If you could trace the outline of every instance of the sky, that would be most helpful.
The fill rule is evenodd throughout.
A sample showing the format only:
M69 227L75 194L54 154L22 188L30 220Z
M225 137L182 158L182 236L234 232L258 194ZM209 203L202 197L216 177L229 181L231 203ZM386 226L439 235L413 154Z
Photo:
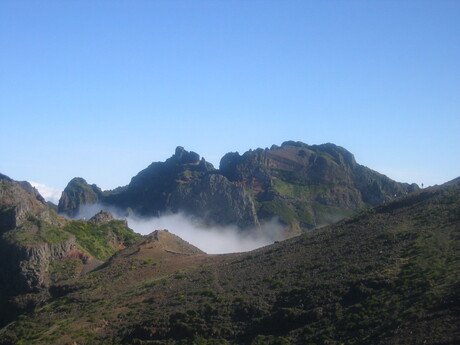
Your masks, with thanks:
M440 184L460 176L460 2L455 0L377 1L269 1L219 1L121 1L46 1L1 0L0 5L0 172L14 179L32 181L48 199L56 201L61 191L72 178L78 176L107 190L128 184L131 178L154 161L165 161L179 145L196 152L218 167L220 159L227 152L241 152L293 140L311 144L334 143L352 152L357 161L398 181L428 185Z

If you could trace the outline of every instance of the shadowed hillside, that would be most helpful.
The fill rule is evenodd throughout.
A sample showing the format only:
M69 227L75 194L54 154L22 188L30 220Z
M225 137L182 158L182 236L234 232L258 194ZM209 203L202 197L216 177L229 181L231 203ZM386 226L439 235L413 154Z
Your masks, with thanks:
M460 183L456 181L442 186L422 190L369 210L330 226L247 253L223 255L205 255L189 250L179 250L172 243L161 245L163 237L166 243L175 241L170 233L158 232L134 246L116 253L109 262L92 273L56 285L54 297L31 313L26 314L0 331L0 344L70 344L276 344L452 344L460 342L459 274L460 270L459 234L460 228Z

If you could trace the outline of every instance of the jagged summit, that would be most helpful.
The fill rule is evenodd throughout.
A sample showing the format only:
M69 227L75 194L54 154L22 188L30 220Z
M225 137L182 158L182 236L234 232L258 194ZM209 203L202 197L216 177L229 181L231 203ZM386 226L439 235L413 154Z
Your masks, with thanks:
M23 224L27 219L27 217L31 214L51 221L50 213L47 207L44 199L35 188L25 181L15 181L5 175L0 174L0 233L8 231Z
M154 162L131 179L129 185L113 191L102 192L97 186L88 184L80 179L71 181L62 196L59 210L71 216L75 215L81 205L99 202L119 208L127 213L133 212L143 216L158 216L171 213L185 212L201 219L207 224L236 225L242 229L257 228L260 224L276 218L285 225L286 232L292 234L334 222L360 209L379 204L419 189L417 185L396 182L381 174L357 163L352 153L341 147L330 143L319 145L310 145L297 141L285 141L280 146L274 145L270 148L250 150L241 155L236 152L228 153L222 157L218 171L196 153L178 146L173 155L164 162Z
M64 190L58 204L58 212L61 213L66 214L71 217L76 217L82 205L89 204L97 203L96 202L101 199L103 193L101 189L95 184L89 185L86 180L80 177L74 177L68 184Z

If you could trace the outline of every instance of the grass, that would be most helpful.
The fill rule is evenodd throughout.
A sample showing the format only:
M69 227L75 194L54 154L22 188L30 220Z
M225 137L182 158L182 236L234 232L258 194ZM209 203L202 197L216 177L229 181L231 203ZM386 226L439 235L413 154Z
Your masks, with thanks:
M67 258L62 260L56 261L50 263L49 270L50 278L53 283L60 281L67 280L76 277L76 269L82 264L79 260Z
M354 211L343 208L326 205L322 203L310 200L309 198L319 192L315 187L303 185L298 185L290 184L276 178L275 183L275 188L279 193L292 198L288 199L274 198L276 199L268 201L261 201L257 203L257 214L260 219L270 219L274 217L278 217L280 221L294 229L297 228L311 229L316 227L334 223L342 219L351 215ZM318 189L325 189L323 187Z
M257 211L258 216L262 219L270 219L276 216L285 224L289 225L296 221L297 216L294 210L290 207L288 203L282 200L275 200L273 201L266 201L258 203L259 208Z
M114 234L116 240L127 245L132 244L135 240L139 239L139 236L126 227L125 222L118 220L113 220L109 223L100 225L91 222L79 221L70 221L67 226L63 229L67 232L75 236L77 241L81 248L93 256L102 261L106 260L115 253L117 249L110 244L109 239L110 233Z
M274 185L274 189L279 193L283 195L287 196L291 198L295 198L305 200L311 200L315 195L323 193L329 190L332 190L338 186L333 185L329 186L322 185L304 184L298 183L300 184L290 183L285 181L279 178L273 180Z
M52 244L61 243L69 239L70 234L65 231L61 228L50 224L34 216L30 216L20 227L8 232L5 237L15 243L22 246L33 246L47 243Z
M8 239L14 243L23 246L35 246L45 244L58 244L66 241L73 235L81 249L100 260L105 261L117 251L114 241L129 246L141 237L127 227L124 221L118 220L113 220L109 223L100 225L95 223L77 220L73 221L68 221L66 225L62 227L52 225L34 216L30 216L26 222L20 227L5 234Z

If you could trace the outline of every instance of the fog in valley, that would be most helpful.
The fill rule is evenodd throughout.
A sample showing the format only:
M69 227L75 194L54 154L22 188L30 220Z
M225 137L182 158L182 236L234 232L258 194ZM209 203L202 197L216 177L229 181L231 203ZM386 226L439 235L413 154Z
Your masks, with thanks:
M121 218L126 219L130 228L136 232L145 235L149 234L155 230L165 229L209 254L218 254L249 251L272 243L283 238L282 232L283 228L281 224L275 219L262 225L258 228L242 230L235 226L206 225L199 219L187 215L183 213L165 215L158 217L140 217L135 215L127 216L123 216L121 211L113 207L99 204L93 204L89 205L84 205L76 218L88 220L97 213L102 210L110 211L116 218Z

